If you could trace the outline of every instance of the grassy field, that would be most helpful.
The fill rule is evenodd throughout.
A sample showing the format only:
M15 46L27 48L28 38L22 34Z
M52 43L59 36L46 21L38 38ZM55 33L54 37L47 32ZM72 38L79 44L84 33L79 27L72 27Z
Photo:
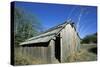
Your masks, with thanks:
M79 52L77 52L74 54L68 57L69 58L65 61L70 62L75 62L88 61L96 61L97 59L97 45L95 44L81 44Z

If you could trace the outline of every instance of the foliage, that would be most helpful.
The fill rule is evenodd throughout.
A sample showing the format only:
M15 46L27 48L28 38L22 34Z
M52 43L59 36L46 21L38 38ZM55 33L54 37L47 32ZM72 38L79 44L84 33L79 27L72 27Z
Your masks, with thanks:
M97 43L97 33L91 35L89 35L82 39L81 43Z
M29 13L24 11L23 9L19 8L15 8L14 15L14 42L15 46L18 46L19 43L25 41L25 40L38 34L41 29L42 26L41 25L37 19L36 19L35 15Z

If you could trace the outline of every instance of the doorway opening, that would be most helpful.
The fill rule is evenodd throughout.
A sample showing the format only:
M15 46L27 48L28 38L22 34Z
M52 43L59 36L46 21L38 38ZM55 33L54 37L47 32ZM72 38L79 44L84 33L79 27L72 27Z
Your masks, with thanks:
M61 55L60 57L61 52L59 51L61 51L60 47L61 49L60 44L60 34L56 37L55 44L55 54L56 60L57 58L60 63L61 61Z

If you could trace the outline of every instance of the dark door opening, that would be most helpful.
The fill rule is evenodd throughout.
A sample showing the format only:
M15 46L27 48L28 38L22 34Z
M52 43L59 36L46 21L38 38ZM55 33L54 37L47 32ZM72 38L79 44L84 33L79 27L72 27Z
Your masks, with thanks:
M56 37L55 44L55 54L56 60L57 58L59 62L61 62L60 55L60 34Z

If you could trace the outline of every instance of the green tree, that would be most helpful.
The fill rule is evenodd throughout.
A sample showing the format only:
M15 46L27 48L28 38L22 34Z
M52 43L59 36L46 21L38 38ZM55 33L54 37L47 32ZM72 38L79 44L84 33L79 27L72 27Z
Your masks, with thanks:
M82 39L81 43L97 43L97 33L94 33L94 34L86 36L86 37Z
M34 15L26 12L20 8L15 8L14 11L15 9L14 14L14 42L15 46L18 46L19 43L25 41L25 40L38 34L41 29L42 26L41 25L37 19Z

